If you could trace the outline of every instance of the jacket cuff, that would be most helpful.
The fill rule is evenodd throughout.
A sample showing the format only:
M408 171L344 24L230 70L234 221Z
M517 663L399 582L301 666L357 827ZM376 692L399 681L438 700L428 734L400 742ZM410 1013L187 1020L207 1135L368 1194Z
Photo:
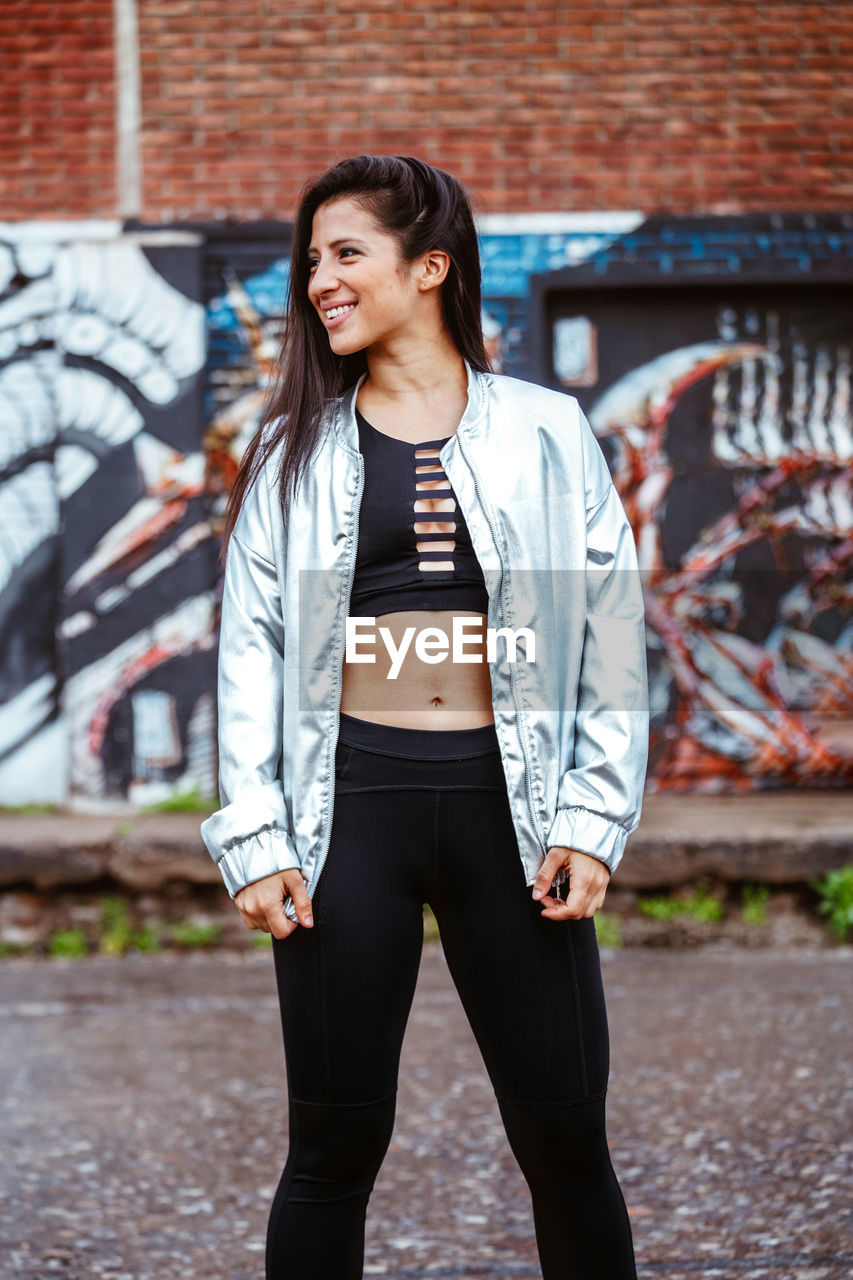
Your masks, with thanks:
M300 860L286 826L286 814L280 782L275 781L247 789L242 797L209 816L200 826L201 836L212 858L219 868L231 897L247 884L282 870L299 869Z
M300 863L289 835L281 828L264 828L233 846L216 862L231 898L248 884L283 870L299 869Z
M604 862L613 874L622 858L629 833L626 828L608 818L581 807L572 807L558 810L547 836L547 848L557 846L575 849L595 857Z

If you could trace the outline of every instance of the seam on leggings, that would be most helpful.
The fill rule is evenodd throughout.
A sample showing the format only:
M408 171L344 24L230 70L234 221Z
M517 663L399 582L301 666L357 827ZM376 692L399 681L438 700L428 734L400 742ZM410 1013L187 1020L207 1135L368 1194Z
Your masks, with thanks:
M588 1084L585 1057L582 1010L576 960L571 930L565 930L569 952L575 1003L579 1062L581 1074L582 1088L585 1096L588 1096Z
M323 1205L344 1202L348 1200L363 1200L364 1193L361 1189L353 1192L345 1193L335 1196L323 1195L322 1200ZM290 1204L302 1204L315 1205L318 1201L312 1197L303 1197L292 1195L288 1198ZM315 1178L302 1174L299 1182L326 1185L325 1180L321 1178Z
M378 784L373 786L347 787L345 781L338 794L356 794L365 792L392 791L418 791L489 792L500 793L506 791L505 787L485 785L432 785L412 783L408 784Z
M478 758L501 753L498 745L474 751L455 751L442 754L426 754L416 753L412 754L396 750L390 751L373 748L356 743L348 743L345 738L340 737L341 743L348 746L357 751L397 759L397 758L422 761L436 761L468 759Z
M438 863L439 823L439 813L441 794L437 789L434 803L433 824L433 863L436 867Z
M292 1101L306 1107L354 1109L371 1107L387 1101L395 1096L399 1090L395 1087L392 1091L378 1098L369 1101L357 1103L333 1103L302 1099L291 1094Z
M598 1100L605 1097L607 1093L607 1086L599 1092L568 1101L540 1102L530 1102L514 1099L495 1093L496 1101L509 1105L533 1110L558 1109L578 1106L593 1100Z
M320 1002L320 1013L323 1042L323 1061L325 1085L327 1092L331 1093L331 1069L330 1036L328 1017L328 1007L326 981L327 966L326 961L325 932L325 909L326 901L324 892L320 899L317 925L318 929L318 953L319 972L318 979Z

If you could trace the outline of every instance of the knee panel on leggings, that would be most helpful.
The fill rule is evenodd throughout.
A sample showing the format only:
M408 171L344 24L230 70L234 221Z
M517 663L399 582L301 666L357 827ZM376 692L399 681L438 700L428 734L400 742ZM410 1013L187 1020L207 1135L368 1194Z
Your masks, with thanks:
M265 1276L270 1280L360 1280L363 1273L365 1215L370 1194L393 1131L396 1093L365 1104L330 1104L290 1100L290 1145L288 1157L273 1201L267 1231Z
M293 1202L326 1201L369 1195L390 1143L394 1124L396 1096L395 1092L378 1100L362 1104L332 1105L291 1099L290 1118L290 1151L288 1161L290 1176L289 1200Z
M527 1105L497 1099L509 1142L531 1191L540 1259L544 1280L563 1280L570 1275L578 1280L637 1280L629 1216L610 1157L605 1129L605 1094L563 1105Z
M569 1189L587 1187L609 1175L611 1167L606 1137L605 1118L605 1100L603 1096L562 1105L525 1105L498 1098L498 1103L507 1136L517 1160L532 1190L536 1187Z

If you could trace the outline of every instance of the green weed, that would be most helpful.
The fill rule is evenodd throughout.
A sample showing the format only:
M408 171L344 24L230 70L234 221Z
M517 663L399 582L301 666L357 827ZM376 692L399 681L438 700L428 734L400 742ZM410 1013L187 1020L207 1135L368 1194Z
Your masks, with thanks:
M56 804L50 803L27 803L27 804L7 806L0 806L0 815L7 816L25 816L47 814L55 813L60 808Z
M51 956L65 956L78 957L87 955L89 948L83 931L78 928L54 931L50 939L48 951Z
M31 954L35 948L32 945L5 941L0 941L0 958Z
M145 925L134 934L132 944L135 949L142 952L155 953L160 952L162 948L159 935L156 929L151 925Z
M222 929L220 924L214 922L208 923L195 922L187 920L170 925L168 931L172 941L184 949L193 950L215 945L220 941Z
M680 916L688 916L700 922L720 922L724 917L725 912L722 900L717 896L708 892L705 886L698 885L690 897L678 897L671 895L640 899L637 904L639 912L656 920L669 921Z
M828 872L823 878L813 877L807 882L822 898L817 908L819 912L828 916L827 926L841 941L845 941L848 935L853 929L853 864L848 864L846 867Z
M668 896L658 896L638 900L637 908L640 913L653 919L667 922L683 912L683 904Z
M742 902L741 909L741 916L744 923L748 925L759 926L764 925L767 919L766 910L766 905L770 895L770 890L767 886L759 885L744 884L741 893Z
M134 934L127 901L119 897L107 896L100 899L101 917L99 943L99 949L102 954L113 955L121 955L133 945Z
M424 928L424 942L435 941L441 940L437 922L431 908L425 904L423 908Z
M159 936L153 926L147 925L138 930L133 927L128 900L117 896L105 896L100 899L101 916L98 947L100 952L107 955L121 955L132 949L149 952L155 952L160 950Z
M593 917L597 941L601 947L617 948L621 947L622 943L621 925L618 917L598 910Z
M161 801L141 807L141 812L153 813L158 812L201 812L208 813L218 807L218 799L204 796L195 788L190 791L175 793Z

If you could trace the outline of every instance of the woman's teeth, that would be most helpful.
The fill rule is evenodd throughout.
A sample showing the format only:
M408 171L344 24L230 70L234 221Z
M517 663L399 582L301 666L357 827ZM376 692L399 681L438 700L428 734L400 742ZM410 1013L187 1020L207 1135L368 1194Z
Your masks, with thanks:
M356 304L347 304L342 306L332 308L325 312L326 319L332 319L349 312L354 309Z

